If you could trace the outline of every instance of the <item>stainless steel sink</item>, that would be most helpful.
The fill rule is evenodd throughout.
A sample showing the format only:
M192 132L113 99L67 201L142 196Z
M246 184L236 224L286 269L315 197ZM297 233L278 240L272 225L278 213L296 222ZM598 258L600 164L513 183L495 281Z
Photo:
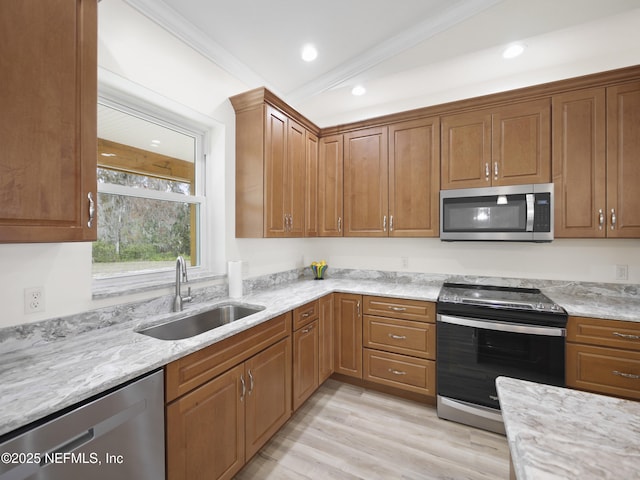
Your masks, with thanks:
M258 306L253 306L230 303L215 306L213 309L190 316L178 319L162 324L146 328L137 332L162 340L178 340L192 337L256 313L264 309L266 307Z

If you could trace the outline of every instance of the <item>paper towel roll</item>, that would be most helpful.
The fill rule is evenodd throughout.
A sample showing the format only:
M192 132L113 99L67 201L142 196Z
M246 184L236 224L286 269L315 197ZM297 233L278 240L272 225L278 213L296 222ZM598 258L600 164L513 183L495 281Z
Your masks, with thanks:
M242 261L228 261L228 277L229 293L229 297L233 298L237 298L243 296L242 279Z

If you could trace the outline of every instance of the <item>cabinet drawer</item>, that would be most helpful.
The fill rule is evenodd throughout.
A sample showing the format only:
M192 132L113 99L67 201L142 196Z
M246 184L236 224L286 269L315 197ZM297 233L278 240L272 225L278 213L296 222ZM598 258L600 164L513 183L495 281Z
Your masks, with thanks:
M223 340L171 363L165 367L165 381L166 401L169 402L190 391L271 345L291 334L291 311Z
M319 318L319 300L315 300L315 301L308 303L297 308L293 310L293 329L294 331Z
M580 389L630 398L640 399L640 353L636 352L586 345L580 345L568 343L566 353L567 357L566 380L567 386Z
M431 302L394 298L370 296L363 297L363 313L365 314L426 322L435 323L435 304Z
M377 317L365 315L363 329L364 346L371 348L435 360L436 339L435 334L435 325L421 322Z
M435 397L435 362L428 360L373 350L363 348L364 380L370 381L405 390Z
M572 342L602 346L606 346L640 351L640 322L632 322L591 318L581 317L570 317L567 326L567 341Z

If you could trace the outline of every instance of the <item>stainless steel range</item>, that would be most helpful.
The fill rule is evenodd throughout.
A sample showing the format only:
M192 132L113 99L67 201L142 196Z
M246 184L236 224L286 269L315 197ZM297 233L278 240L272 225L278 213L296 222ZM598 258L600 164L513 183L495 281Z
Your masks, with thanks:
M506 376L553 385L563 386L565 381L565 340L567 315L564 310L536 289L445 283L440 292L437 304L437 408L439 417L497 432L504 433L504 429L495 384L496 376Z

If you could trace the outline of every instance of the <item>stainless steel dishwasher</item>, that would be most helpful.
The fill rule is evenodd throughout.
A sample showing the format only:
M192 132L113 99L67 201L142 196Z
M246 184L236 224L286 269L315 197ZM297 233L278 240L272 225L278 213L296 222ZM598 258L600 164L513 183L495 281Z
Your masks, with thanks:
M81 479L104 480L161 480L165 478L164 411L164 380L162 371L157 371L133 381L96 398L13 433L0 438L0 480L60 480Z

